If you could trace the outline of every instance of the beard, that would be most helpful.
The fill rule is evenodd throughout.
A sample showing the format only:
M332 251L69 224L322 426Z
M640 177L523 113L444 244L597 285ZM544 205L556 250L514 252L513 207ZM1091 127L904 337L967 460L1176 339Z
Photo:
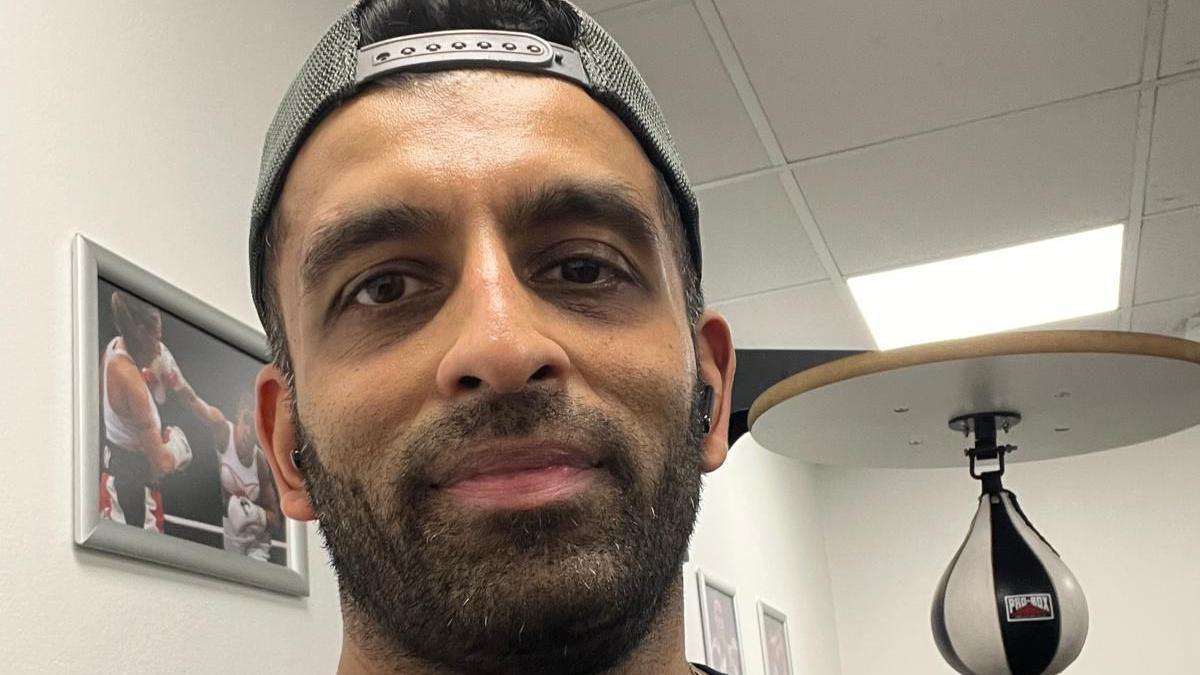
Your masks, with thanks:
M654 627L677 580L698 511L701 482L701 383L696 381L689 396L667 396L663 419L648 420L643 434L602 411L582 407L560 392L529 390L463 403L374 447L338 447L336 431L318 442L293 408L306 486L338 578L347 631L373 659L413 658L458 672L586 675L612 668L630 654ZM580 497L524 511L473 510L456 505L430 479L430 468L446 454L487 439L526 436L539 433L594 449L602 459L595 483ZM334 475L318 459L322 455L387 457L384 479Z

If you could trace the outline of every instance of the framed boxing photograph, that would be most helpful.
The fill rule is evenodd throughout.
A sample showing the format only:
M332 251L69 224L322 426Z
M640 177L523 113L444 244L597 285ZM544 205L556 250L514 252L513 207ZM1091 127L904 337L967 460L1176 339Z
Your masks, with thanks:
M726 675L742 675L746 672L743 655L743 645L737 611L736 591L732 585L717 579L697 568L697 575L706 665Z
M757 602L757 611L760 633L760 637L765 675L793 675L790 647L788 639L786 614L760 599Z
M74 473L74 538L75 544L295 595L309 595L306 525L283 516L270 467L255 432L254 383L258 370L270 360L264 335L78 234L73 242Z

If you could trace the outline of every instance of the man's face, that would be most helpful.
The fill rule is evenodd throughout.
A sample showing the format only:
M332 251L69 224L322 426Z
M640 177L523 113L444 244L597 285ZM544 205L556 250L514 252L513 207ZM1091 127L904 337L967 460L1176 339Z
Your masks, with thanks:
M239 405L236 422L234 429L236 446L240 448L252 448L255 440L254 412L251 406L245 405Z
M135 361L140 367L147 367L161 352L162 327L161 320L161 315L156 312L151 315L149 320L133 331L131 335L125 336L126 345Z
M306 486L339 575L349 630L382 639L379 648L460 667L508 665L523 672L589 670L613 663L630 650L651 626L676 576L695 519L703 461L699 425L697 356L685 317L682 283L657 203L654 171L627 128L579 88L556 79L491 71L445 73L402 89L382 88L359 95L321 123L296 157L279 201L284 231L275 272L296 380L289 411L298 444L306 449Z

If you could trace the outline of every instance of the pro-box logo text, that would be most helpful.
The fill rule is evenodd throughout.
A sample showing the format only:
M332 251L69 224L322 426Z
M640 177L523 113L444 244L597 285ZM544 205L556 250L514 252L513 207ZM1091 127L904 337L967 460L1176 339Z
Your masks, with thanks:
M1007 622L1033 621L1052 620L1054 616L1051 594L1046 593L1028 594L1005 596Z

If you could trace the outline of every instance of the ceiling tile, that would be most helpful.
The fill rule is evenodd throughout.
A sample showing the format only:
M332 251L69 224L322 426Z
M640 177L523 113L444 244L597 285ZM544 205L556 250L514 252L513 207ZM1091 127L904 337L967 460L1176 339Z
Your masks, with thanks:
M700 191L701 232L704 255L703 279L706 298L711 302L824 279L826 275L783 188L780 175L766 175L758 178Z
M1128 216L1137 111L1137 93L1127 92L1069 102L807 162L794 170L813 213L843 274L856 274L982 251L1122 221Z
M797 287L784 289L748 298L712 305L731 323L734 345L740 349L845 349L874 350L875 346L866 329L857 318L857 309L842 300L831 282L824 281Z
M698 13L689 0L674 0L669 2L651 2L638 4L602 15L598 19L631 57L661 106L690 177L697 183L765 167L769 160Z
M1119 330L1120 320L1120 313L1114 311L1082 317L1036 326L1020 328L1015 331L1054 330Z
M1193 69L1200 68L1200 0L1173 0L1167 3L1166 18L1159 74L1164 76Z
M595 14L630 4L639 0L572 0L573 3L590 14L595 15Z
M716 0L746 69L789 159L795 160L1134 83L1140 79L1147 8L1143 0L923 0L919 2L884 2L865 0Z
M1146 214L1200 203L1200 78L1161 87L1158 92L1152 138L1146 201Z
M1200 316L1200 295L1138 306L1133 309L1132 329L1137 332L1155 333L1177 337L1185 337L1186 326L1189 318Z
M1142 225L1135 294L1135 305L1200 293L1200 208L1192 208L1144 219Z

